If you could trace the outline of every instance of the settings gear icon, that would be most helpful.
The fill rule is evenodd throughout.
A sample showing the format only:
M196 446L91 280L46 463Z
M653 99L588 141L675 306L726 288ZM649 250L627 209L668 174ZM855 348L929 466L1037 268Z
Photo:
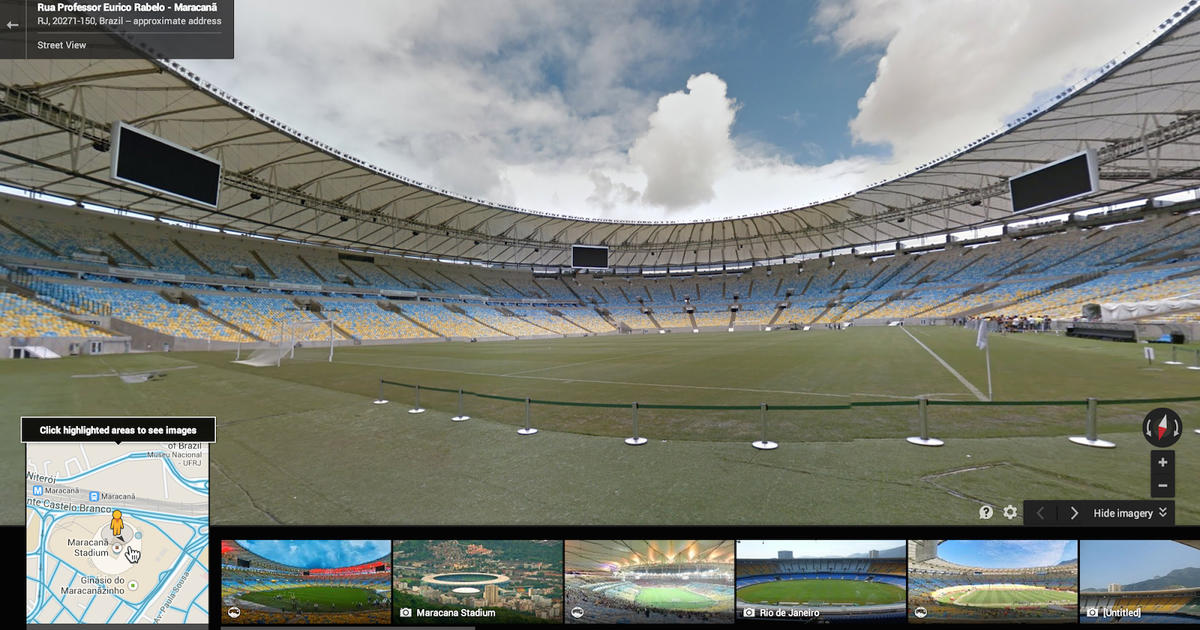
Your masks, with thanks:
M1016 507L1010 504L1005 506L1003 510L1003 514L1006 519L1012 520L1018 516L1018 511Z

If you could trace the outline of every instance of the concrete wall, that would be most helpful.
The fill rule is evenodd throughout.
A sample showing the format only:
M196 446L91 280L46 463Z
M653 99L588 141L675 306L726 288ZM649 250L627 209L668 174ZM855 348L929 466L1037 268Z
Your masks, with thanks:
M38 346L47 348L62 356L101 354L115 354L128 352L130 348L130 341L128 337L2 337L0 341L0 358L8 359L12 357L12 349L27 346ZM93 342L99 346L93 350Z

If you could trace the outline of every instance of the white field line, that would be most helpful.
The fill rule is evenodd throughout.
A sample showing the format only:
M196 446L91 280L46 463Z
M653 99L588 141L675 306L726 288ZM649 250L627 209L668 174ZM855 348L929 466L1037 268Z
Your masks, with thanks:
M938 355L913 335L906 330L902 325L897 327L924 349L959 381L973 394L981 401L986 401L987 397L978 389L968 381L957 371Z

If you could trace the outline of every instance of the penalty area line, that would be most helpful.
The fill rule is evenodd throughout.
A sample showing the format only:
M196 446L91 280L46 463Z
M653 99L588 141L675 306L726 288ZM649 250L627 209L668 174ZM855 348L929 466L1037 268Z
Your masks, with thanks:
M987 397L977 388L968 381L957 371L938 355L916 337L901 326L899 328L915 342L923 348L973 394L981 401L986 401Z

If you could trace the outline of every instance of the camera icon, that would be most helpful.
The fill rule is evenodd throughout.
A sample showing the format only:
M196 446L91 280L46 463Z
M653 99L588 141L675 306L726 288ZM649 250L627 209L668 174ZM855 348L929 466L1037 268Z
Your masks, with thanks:
M752 618L756 616L756 610L753 608L745 608L743 611L743 617Z
M1099 616L1099 612L1097 608L1091 607L1086 610L1086 616L1090 618L1094 618Z
M412 617L412 609L407 607L399 609L399 617Z

